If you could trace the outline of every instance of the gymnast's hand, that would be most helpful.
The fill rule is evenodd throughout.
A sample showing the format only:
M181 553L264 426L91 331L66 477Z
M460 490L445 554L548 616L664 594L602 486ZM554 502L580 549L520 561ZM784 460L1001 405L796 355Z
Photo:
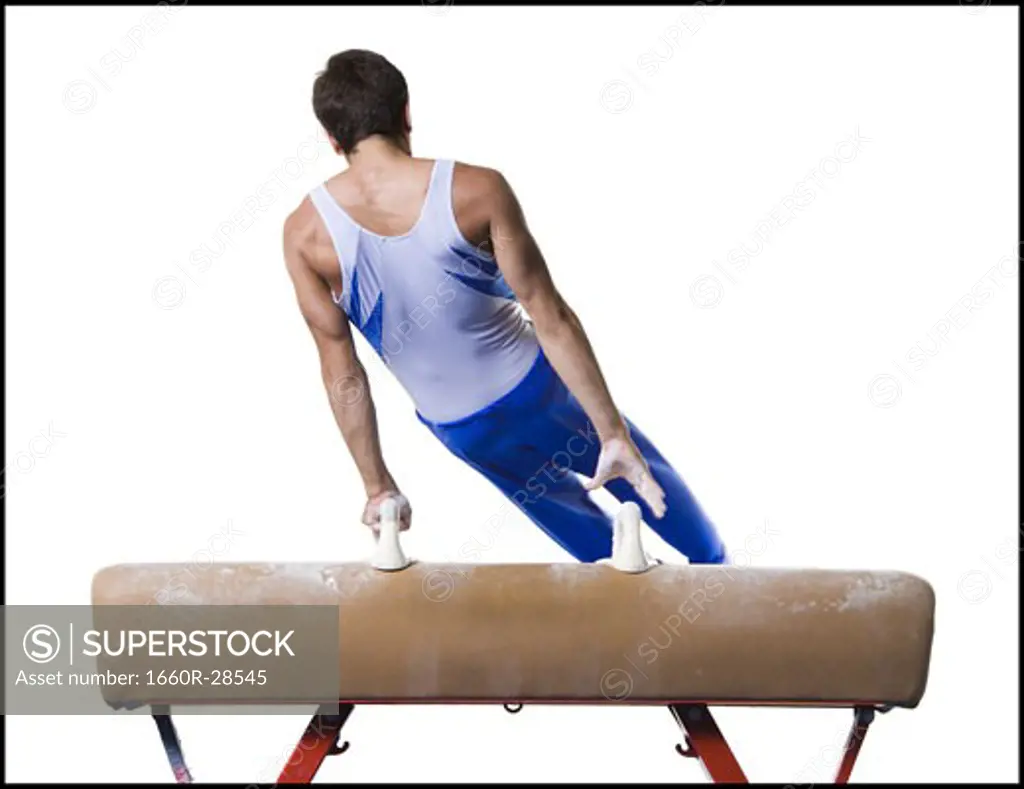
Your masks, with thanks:
M588 490L596 490L615 478L623 478L630 483L657 518L661 518L666 510L664 491L653 478L648 465L631 438L626 436L613 438L603 443L601 449L594 476L584 487Z
M399 502L399 516L400 532L410 529L412 515L411 506L407 498L396 490L385 490L370 497L365 506L362 519L363 523L368 526L375 532L379 531L380 511L380 506L388 497L393 497Z

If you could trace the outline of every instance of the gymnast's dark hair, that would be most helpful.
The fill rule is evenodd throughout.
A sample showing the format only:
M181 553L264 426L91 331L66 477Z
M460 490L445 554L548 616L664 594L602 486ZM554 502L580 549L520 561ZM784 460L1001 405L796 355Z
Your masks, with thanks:
M403 74L386 58L372 51L351 49L335 54L328 60L326 68L318 74L313 87L313 107L316 117L327 132L337 141L347 155L364 139L373 135L380 135L398 143L410 130L406 125L405 110L408 99L408 87Z

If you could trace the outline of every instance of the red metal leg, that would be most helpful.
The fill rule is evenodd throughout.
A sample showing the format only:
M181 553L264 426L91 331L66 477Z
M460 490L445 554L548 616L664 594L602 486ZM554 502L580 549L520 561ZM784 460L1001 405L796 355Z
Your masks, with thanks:
M707 706L703 704L679 704L670 706L673 716L687 734L688 750L679 745L676 750L685 756L699 758L709 776L715 783L748 783L747 778L714 720Z
M347 749L347 743L339 747L338 738L340 731L354 708L353 704L341 704L337 714L316 714L309 723L301 739L285 766L276 783L310 783L328 755L342 752Z
M171 717L169 706L163 705L152 708L152 716L158 728L159 733L175 778L176 783L192 783L192 778L185 761L182 747Z
M675 746L681 755L698 759L713 783L749 783L747 778L706 705L702 703L669 704L672 714L685 733L687 747ZM339 745L339 734L354 708L354 704L338 704L336 711L326 712L326 708L314 715L280 775L276 783L311 783L327 756L344 752L349 744ZM848 783L868 729L873 720L876 709L868 706L856 706L855 717L834 782L839 785ZM176 779L180 783L192 782L192 777L185 764L180 742L171 720L169 706L153 707L153 714ZM884 713L888 708L879 708Z
M869 707L856 707L855 712L855 718L846 742L843 758L837 772L834 783L839 784L844 784L848 782L868 728L873 720L875 711Z

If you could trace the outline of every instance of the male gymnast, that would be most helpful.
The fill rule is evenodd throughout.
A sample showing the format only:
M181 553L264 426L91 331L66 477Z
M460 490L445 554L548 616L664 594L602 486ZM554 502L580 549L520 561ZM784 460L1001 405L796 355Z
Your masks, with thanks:
M580 562L593 562L611 555L612 520L587 493L603 486L621 502L634 501L653 530L694 563L725 563L727 554L720 537L679 475L645 435L616 408L581 323L558 291L513 190L498 170L447 160L412 157L407 83L402 73L381 54L350 49L332 56L313 84L312 110L348 167L312 191L284 223L284 256L300 309L316 344L333 414L364 483L367 499L362 522L376 529L380 503L388 496L399 497L401 529L409 529L412 511L382 458L375 410L365 370L357 356L349 324L356 327L409 394L420 420L450 451L496 485L530 519Z

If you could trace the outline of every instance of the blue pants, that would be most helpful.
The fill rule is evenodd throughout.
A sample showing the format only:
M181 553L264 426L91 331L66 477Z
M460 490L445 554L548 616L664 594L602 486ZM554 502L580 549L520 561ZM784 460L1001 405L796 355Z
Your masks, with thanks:
M581 406L554 371L542 352L529 373L515 389L489 406L459 421L438 424L419 418L451 452L489 479L530 519L582 563L611 556L612 520L590 497L575 474L593 477L600 451L600 440ZM664 490L667 512L657 520L627 481L616 478L604 487L621 502L633 501L639 505L645 522L663 539L695 564L718 564L727 561L722 540L681 478L636 425L626 420L633 440L649 465L653 477Z

